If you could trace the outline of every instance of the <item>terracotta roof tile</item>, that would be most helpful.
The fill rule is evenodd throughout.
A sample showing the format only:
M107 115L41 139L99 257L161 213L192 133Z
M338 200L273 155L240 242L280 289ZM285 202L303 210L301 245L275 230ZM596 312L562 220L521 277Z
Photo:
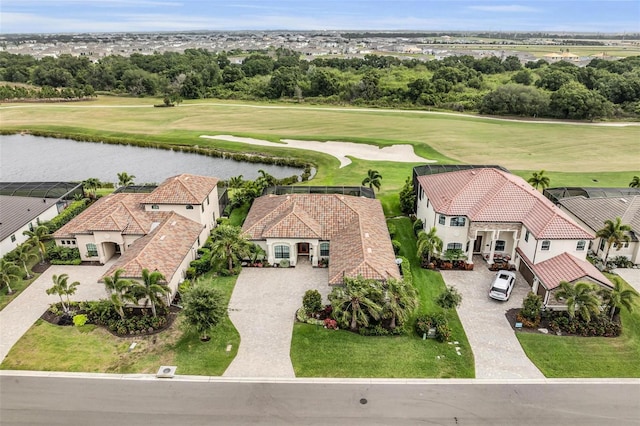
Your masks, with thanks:
M143 203L148 204L201 204L215 187L219 181L217 178L187 174L181 174L167 179L151 193L147 195Z
M474 222L519 222L525 225L537 239L592 239L593 235L583 229L549 200L537 191L522 178L494 168L481 168L420 176L416 178L437 212L448 216L465 216Z

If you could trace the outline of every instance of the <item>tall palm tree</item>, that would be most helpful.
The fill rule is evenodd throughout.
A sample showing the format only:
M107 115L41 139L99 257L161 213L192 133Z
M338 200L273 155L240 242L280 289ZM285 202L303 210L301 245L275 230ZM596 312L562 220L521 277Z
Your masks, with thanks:
M41 258L41 263L44 263L44 257L46 254L46 247L44 241L50 240L51 236L47 227L43 225L40 225L33 230L25 230L22 235L28 236L28 243L38 248Z
M634 188L640 188L640 176L633 176L633 177L630 183L629 182L629 187Z
M407 320L418 305L417 293L415 289L412 285L406 284L404 281L391 278L384 283L385 295L385 304L384 308L391 316L390 328L395 330L397 320L403 323Z
M633 312L634 302L639 295L633 288L626 288L618 277L613 277L614 286L613 290L603 290L600 294L602 297L605 304L610 312L610 318L613 320L614 315L623 307L629 312Z
M70 309L70 300L69 296L75 294L77 287L80 283L76 281L69 284L68 281L69 277L68 274L63 274L59 275L53 275L52 279L53 283L52 287L46 290L47 295L56 294L59 296L63 309L64 313L69 313ZM62 295L66 296L67 303L66 306Z
M240 227L229 225L220 225L213 230L212 235L212 243L211 247L212 257L212 262L221 259L226 261L228 266L229 272L233 270L234 262L238 263L241 259L249 256L251 252L252 243L247 240Z
M231 188L237 189L242 187L244 183L243 176L244 175L237 175L239 176L231 177L228 182L228 187Z
M631 227L629 225L623 224L620 217L616 217L615 220L611 220L607 219L604 223L604 227L596 232L596 236L605 240L607 244L607 248L604 260L605 267L607 262L611 245L615 246L616 250L619 250L623 247L624 243L630 241L630 236L625 233L631 231Z
M97 187L98 189L101 185L101 181L97 178L88 178L82 182L83 186L87 191L88 192L90 197L95 198Z
M576 313L586 321L589 322L591 318L591 314L600 314L600 302L596 294L596 289L593 284L585 282L579 282L574 285L562 280L560 283L560 289L556 291L554 298L558 301L564 301L567 305L567 309L570 317L574 318Z
M537 191L540 187L543 190L550 186L550 180L548 176L544 176L545 170L541 170L540 172L533 172L532 176L526 181L533 186Z
M137 302L137 301L134 295L129 290L132 285L132 281L121 277L121 276L125 271L122 269L117 269L112 276L105 276L104 279L105 288L109 295L109 299L121 318L124 320L125 316L123 308L128 300L133 303Z
M417 255L421 258L427 257L427 263L429 263L432 256L436 254L441 252L443 248L443 241L438 237L436 228L432 227L427 234L424 230L418 231L417 248Z
M20 269L15 263L7 261L3 258L0 258L0 286L7 286L7 294L12 294L13 292L10 286L12 282L20 278L18 274Z
M373 190L374 186L379 192L381 185L382 175L376 170L369 169L367 173L367 177L363 179L361 186L369 186L369 188Z
M25 278L29 279L32 277L27 267L27 262L32 258L36 258L38 257L32 250L33 247L27 243L23 243L15 249L15 254L18 260L22 263L25 273Z
M157 304L161 304L163 300L160 296L170 293L170 289L166 283L164 275L158 271L151 272L147 269L142 269L142 282L136 281L132 281L132 286L130 287L131 295L137 299L135 300L145 299L145 305L150 304L153 316L157 317L156 306Z
M366 280L361 277L356 278L344 277L344 287L336 287L329 296L333 310L333 315L343 323L348 323L351 330L356 331L359 326L367 327L369 323L369 317L377 321L380 318L383 308L378 301L382 298L382 293L375 281L371 280Z
M122 173L117 173L117 175L119 182L119 186L129 186L134 185L134 179L137 177L134 175L130 175L126 172L120 172Z

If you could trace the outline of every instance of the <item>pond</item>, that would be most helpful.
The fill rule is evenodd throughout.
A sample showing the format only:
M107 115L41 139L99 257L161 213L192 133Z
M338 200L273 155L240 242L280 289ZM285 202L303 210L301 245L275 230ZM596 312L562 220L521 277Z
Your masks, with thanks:
M183 173L211 176L225 179L243 174L244 179L256 179L261 169L277 178L282 178L301 174L302 170L297 168L256 163L246 163L233 160L211 157L190 153L176 152L169 150L122 145L82 142L70 140L29 135L1 135L0 140L0 181L80 181L93 176L104 182L117 182L117 173L125 171L136 176L135 184L159 183L168 177Z

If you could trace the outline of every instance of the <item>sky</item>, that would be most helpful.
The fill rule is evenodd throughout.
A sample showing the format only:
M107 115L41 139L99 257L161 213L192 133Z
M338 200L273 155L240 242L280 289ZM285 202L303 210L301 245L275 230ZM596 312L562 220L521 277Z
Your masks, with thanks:
M146 32L203 30L218 31L247 30L342 30L503 31L596 32L614 33L640 32L640 0L378 0L0 0L0 33Z

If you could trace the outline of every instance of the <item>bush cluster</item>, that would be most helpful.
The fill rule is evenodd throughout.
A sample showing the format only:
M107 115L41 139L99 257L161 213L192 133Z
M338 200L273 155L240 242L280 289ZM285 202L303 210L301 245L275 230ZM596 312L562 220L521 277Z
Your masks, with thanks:
M438 313L440 314L421 315L416 318L415 327L416 333L421 337L429 332L430 329L435 329L435 336L438 341L442 342L449 341L451 337L451 330L447 318L443 313Z
M41 223L48 228L50 234L55 232L87 208L90 204L89 199L81 199L73 202L55 217L49 221Z
M578 335L586 337L588 336L615 337L620 335L622 329L621 324L614 322L605 314L601 314L597 316L592 316L590 321L587 322L578 316L571 318L567 312L561 312L553 311L549 313L549 329L555 332L561 331L566 333Z
M169 312L167 307L160 305L157 306L157 312L158 316L154 317L148 314L147 310L132 308L125 308L126 317L122 319L108 300L101 300L99 301L85 302L79 306L86 314L87 318L87 322L105 327L112 332L118 335L123 336L146 334L160 329L167 325Z

